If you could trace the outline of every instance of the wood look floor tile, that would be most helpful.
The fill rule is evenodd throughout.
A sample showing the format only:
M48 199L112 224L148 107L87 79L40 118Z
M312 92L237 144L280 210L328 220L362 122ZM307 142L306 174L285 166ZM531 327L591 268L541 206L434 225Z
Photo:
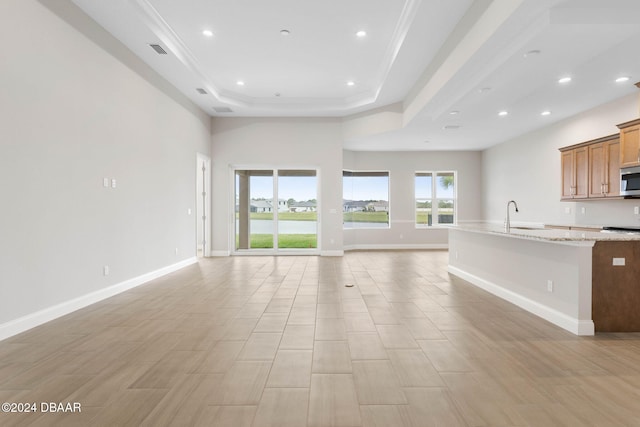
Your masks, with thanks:
M308 412L309 392L309 388L266 388L261 399L252 427L297 427L306 425Z
M272 362L250 361L236 361L225 376L220 385L215 391L211 397L210 404L215 405L257 405L259 401L266 383Z
M316 325L315 336L315 340L346 340L346 331L343 319L336 319L330 318L328 319L318 319Z
M140 425L143 421L154 409L166 394L167 389L128 389L120 392L117 398L113 401L111 405L102 408L92 419L92 425L113 425Z
M273 360L281 340L281 333L253 333L246 342L238 357L238 360Z
M306 308L308 307L298 308L294 307L291 311L286 325L315 325L316 321L316 308Z
M419 348L417 343L407 328L403 325L377 325L378 332L384 347L388 349L395 348L402 348L406 349L415 348Z
M362 332L364 333L348 333L348 341L351 357L354 360L370 359L374 360L379 359L388 359L388 355L378 334L374 332L375 333Z
M279 349L300 350L313 350L315 334L315 326L311 325L287 325L284 331L280 344Z
M409 405L362 405L361 407L363 427L387 427L391 426L398 427L412 427L427 424L415 424L413 421Z
M377 332L376 327L371 317L368 312L350 312L344 314L344 318L345 326L347 332Z
M335 374L342 373L352 373L351 357L348 345L346 341L316 341L313 353L313 373L320 373Z
M343 313L342 308L340 303L319 303L317 306L317 315L316 315L318 319L339 319L343 318Z
M347 299L342 299L342 307L344 313L368 313L368 309L363 299L361 298L351 298Z
M340 427L353 427L361 425L360 409L352 376L349 374L313 374L311 384L309 404L308 427L323 427L327 426Z
M310 387L310 381L312 362L312 350L279 350L272 366L266 386L271 387L306 388Z
M245 341L218 341L214 347L208 352L202 363L197 370L197 372L208 373L226 373L228 370L236 360L245 344Z
M406 350L397 349L393 350L386 350L389 356L396 374L402 387L444 387L444 383L431 363L421 350Z
M422 350L429 359L438 372L462 372L473 371L473 367L469 362L467 358L463 357L453 346L449 341L443 340L417 340Z
M455 403L445 388L404 388L403 390L409 403L410 411L413 422L415 426L441 426L462 427L467 425L458 410Z
M406 399L390 362L382 360L366 360L362 361L353 361L353 375L359 402L364 405L397 405L408 404Z
M239 405L241 406L208 406L203 409L198 419L194 425L198 427L251 427L255 414L257 410L257 406Z
M260 332L283 332L288 318L288 313L264 313L261 317L256 326L253 332L255 333Z
M0 401L81 401L82 414L34 414L29 418L0 413L1 426L180 425L248 427L252 425L349 426L374 425L411 426L631 426L640 425L640 333L598 334L594 337L577 337L448 273L446 251L351 251L340 257L295 256L279 257L212 257L183 269L0 342Z

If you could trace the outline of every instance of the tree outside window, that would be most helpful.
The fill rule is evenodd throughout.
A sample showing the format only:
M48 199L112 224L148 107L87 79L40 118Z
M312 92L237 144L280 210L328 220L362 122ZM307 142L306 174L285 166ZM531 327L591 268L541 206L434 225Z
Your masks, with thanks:
M456 171L442 171L440 172L415 172L415 187L416 227L422 228L442 224L454 224L456 221Z

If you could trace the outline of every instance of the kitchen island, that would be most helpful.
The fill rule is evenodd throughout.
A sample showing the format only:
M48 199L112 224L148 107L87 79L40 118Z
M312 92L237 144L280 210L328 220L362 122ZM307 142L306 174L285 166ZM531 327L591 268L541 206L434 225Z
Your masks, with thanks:
M508 233L501 225L485 223L468 223L449 227L449 272L563 328L577 335L592 335L597 331L640 331L640 293L640 287L637 283L640 261L640 235L519 227L512 227Z

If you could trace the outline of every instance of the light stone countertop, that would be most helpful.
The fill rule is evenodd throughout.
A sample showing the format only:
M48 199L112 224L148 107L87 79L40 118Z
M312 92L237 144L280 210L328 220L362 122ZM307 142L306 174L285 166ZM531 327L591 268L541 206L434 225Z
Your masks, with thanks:
M480 222L475 222L471 223L461 223L457 225L450 225L449 228L458 230L495 235L501 235L507 237L563 243L589 242L592 244L598 241L640 241L640 233L616 233L569 230L549 229L533 227L525 227L511 226L510 232L505 231L504 226L492 223Z

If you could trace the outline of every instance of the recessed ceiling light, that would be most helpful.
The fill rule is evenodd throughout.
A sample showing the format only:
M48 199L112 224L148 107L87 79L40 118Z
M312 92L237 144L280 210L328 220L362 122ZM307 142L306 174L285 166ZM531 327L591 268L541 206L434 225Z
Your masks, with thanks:
M540 114L543 116L547 116L551 114L551 111L547 110L544 111Z
M539 50L531 50L527 52L523 55L525 59L526 58L533 56L538 55L542 52Z
M282 29L281 31L280 29L280 34L284 36L286 36L290 35L290 31L286 29Z
M432 141L426 140L422 143L428 144Z
M459 113L459 111L455 110L452 111L451 110L449 114L452 115L458 115Z
M361 30L357 32L356 31L356 36L360 38L365 37L367 35L366 31L362 30Z
M508 111L504 110L501 111L497 113L499 114L497 115L501 116L505 116L509 114Z
M347 84L349 86L354 86L355 84L355 82L353 81L348 81Z
M245 85L244 81L242 81L240 80L235 83L239 86L243 86Z
M631 77L623 76L618 78L614 81L617 83L620 83L628 81L630 78Z
M204 36L209 37L213 37L214 33L210 30L203 30L202 33Z
M558 83L562 84L570 82L572 79L572 78L567 76L567 77L560 78L558 81Z

